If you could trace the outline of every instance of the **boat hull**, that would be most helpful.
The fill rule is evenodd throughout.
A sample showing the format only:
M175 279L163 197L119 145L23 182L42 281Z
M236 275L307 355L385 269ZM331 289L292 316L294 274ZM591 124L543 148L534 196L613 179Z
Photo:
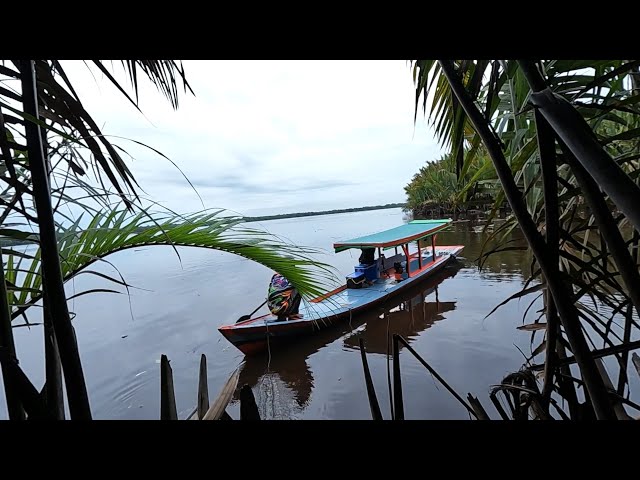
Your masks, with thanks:
M300 307L303 319L279 321L275 316L269 314L230 325L221 326L218 330L227 340L246 355L254 355L288 342L306 336L348 320L357 314L370 309L390 299L431 276L456 259L457 255L463 250L463 246L438 246L435 262L431 256L430 249L424 249L422 253L422 261L418 262L417 252L413 257L410 265L412 276L401 281L394 276L378 279L373 285L359 289L347 289L345 285Z

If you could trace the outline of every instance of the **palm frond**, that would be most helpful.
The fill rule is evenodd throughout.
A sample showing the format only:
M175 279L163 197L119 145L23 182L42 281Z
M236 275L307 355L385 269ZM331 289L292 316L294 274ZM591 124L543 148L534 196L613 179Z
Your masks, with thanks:
M159 245L206 248L235 254L260 264L287 277L305 298L311 298L326 293L337 281L335 270L328 264L315 260L312 256L324 253L319 249L294 245L285 242L272 234L245 226L241 217L233 216L222 216L222 210L185 216L178 216L171 214L152 214L143 210L134 214L125 208L103 211L95 215L84 228L78 222L59 231L59 247L63 277L66 282L95 262L117 252L136 247ZM13 255L7 255L6 267L10 278L22 277L14 289L20 293L13 305L12 317L16 318L41 299L42 278L36 274L39 270L40 254L38 249L25 275L16 276ZM128 286L124 280L106 278L116 283Z
M36 60L35 64L40 121L23 112L21 93L3 86L0 90L0 115L3 109L16 115L0 116L0 152L10 170L19 155L27 149L9 137L12 124L22 128L26 122L34 122L47 132L45 150L51 157L57 153L79 175L85 175L88 164L93 168L101 184L103 174L121 196L122 200L128 205L131 197L135 202L139 187L128 167L118 152L118 147L105 136L93 118L85 108L60 62L56 60ZM92 65L100 70L111 83L138 109L139 72L150 81L169 101L174 108L178 108L179 86L180 81L186 91L194 93L187 81L182 63L171 60L128 60L121 63L130 78L136 99L135 101L102 61L95 60ZM21 79L22 73L18 62L14 62L14 68L2 65L0 69L0 80L12 81ZM73 155L59 151L60 147L69 148L75 146L76 150ZM20 130L16 128L14 134L21 136ZM84 162L84 169L79 165Z

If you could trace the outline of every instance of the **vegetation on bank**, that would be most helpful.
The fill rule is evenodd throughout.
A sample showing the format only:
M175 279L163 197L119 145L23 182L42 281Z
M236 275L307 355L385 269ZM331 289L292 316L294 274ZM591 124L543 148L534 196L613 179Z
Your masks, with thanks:
M411 210L416 217L440 216L443 214L453 216L456 220L458 215L470 209L483 211L487 206L493 205L500 188L493 166L489 159L483 151L481 155L475 155L472 161L462 170L458 171L455 157L453 153L446 154L434 161L428 161L413 177L409 184L404 187L407 198L407 208ZM465 151L465 156L470 153Z
M419 60L412 62L416 93L416 114L421 105L441 142L451 147L458 180L483 156L482 145L501 185L492 212L506 200L514 213L494 231L485 246L481 259L500 251L519 250L532 252L531 273L522 291L504 301L544 297L544 307L535 323L521 327L532 335L532 353L521 370L507 376L491 391L490 398L501 418L628 419L627 407L639 410L640 406L629 400L629 388L630 352L640 346L636 339L640 329L640 282L638 250L640 239L640 92L640 60L453 60ZM528 245L515 245L508 237L518 227ZM477 417L486 416L478 402ZM605 369L602 357L610 360Z

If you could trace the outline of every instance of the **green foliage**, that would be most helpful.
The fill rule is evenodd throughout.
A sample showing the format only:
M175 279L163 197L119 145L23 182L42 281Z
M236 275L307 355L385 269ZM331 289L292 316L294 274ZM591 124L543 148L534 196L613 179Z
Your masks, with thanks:
M546 234L548 229L558 230L559 244L545 246L548 251L559 251L559 272L574 296L569 301L578 306L578 313L592 346L598 342L610 346L616 342L628 342L638 330L638 312L630 309L631 299L636 297L636 285L622 278L620 259L626 258L635 263L629 271L634 276L638 269L638 237L627 217L607 193L598 191L596 197L603 195L607 211L597 219L585 199L585 182L579 182L571 159L556 140L556 156L559 223L548 226L540 163L539 138L532 103L531 79L516 61L457 60L453 62L457 78L483 117L483 122L493 134L504 156L526 208L538 231ZM640 60L544 60L539 62L543 80L557 102L567 101L577 116L563 133L570 137L574 125L576 135L580 135L581 116L592 131L588 133L637 185L640 174L640 88ZM481 140L464 110L453 95L450 79L446 78L438 61L418 60L412 63L416 92L416 115L421 105L440 142L454 153L456 145L466 145L461 178L476 165ZM485 246L481 259L506 248L510 233L519 225L514 216L495 230ZM530 283L546 284L536 260L531 265L531 275L522 291L531 292ZM622 394L626 380L627 354L619 354L620 368L618 394ZM614 248L607 244L617 235L623 239L623 246ZM533 357L546 349L532 344ZM495 198L496 207L505 200L501 191ZM590 174L605 166L592 164ZM606 229L606 221L611 221L612 229ZM445 184L454 184L448 177Z
M493 166L489 158L485 156L475 156L472 162L468 164L462 176L458 177L456 173L456 163L452 154L447 154L433 162L429 162L416 173L409 184L405 188L407 199L407 206L411 209L419 209L426 205L437 205L449 211L453 211L468 201L482 199L489 201L497 195L498 185Z
M600 142L631 177L636 179L640 174L638 159L640 140L640 96L634 86L637 66L629 61L564 61L551 60L542 62L548 84L553 91L571 102L589 124ZM516 62L496 61L487 64L483 84L475 100L500 141L517 184L524 196L527 207L534 220L544 230L545 220L536 130L532 109L527 102L532 92ZM565 255L564 266L590 279L593 289L607 296L611 295L605 287L605 278L617 283L607 272L612 263L606 261L609 254L592 243L594 232L598 236L594 220L585 208L580 189L562 154L558 150L558 164L561 229L565 238L559 247ZM452 112L451 90L436 61L415 61L417 99L430 95L434 98L428 118L443 143L451 142ZM468 150L465 156L465 168L472 170L478 161L477 150ZM457 66L466 68L466 85L478 61L457 61ZM632 232L628 227L628 221L622 216L617 220L626 240L630 240ZM589 272L578 267L578 261L589 258L593 263ZM479 142L479 136L474 132L465 139L470 145ZM493 240L499 243L502 238L502 230L496 230ZM495 202L504 202L504 196L498 195ZM511 218L509 223L516 225L515 218ZM625 294L623 287L619 286L621 295ZM573 250L579 244L580 250Z
M326 292L321 286L323 279L327 285L335 278L331 269L312 259L311 255L319 254L320 250L291 245L274 236L260 230L243 227L242 217L221 216L224 211L184 216L143 212L135 214L126 209L112 209L95 215L86 227L79 226L81 218L72 225L59 231L59 248L63 278L67 282L81 273L97 275L113 283L129 287L124 278L116 278L88 269L94 262L99 261L112 254L130 248L157 245L166 245L175 247L200 247L232 253L256 262L284 275L307 297L312 297ZM42 298L42 277L37 273L40 269L40 249L33 253L26 253L20 257L10 254L6 255L5 275L12 285L10 300L14 320Z

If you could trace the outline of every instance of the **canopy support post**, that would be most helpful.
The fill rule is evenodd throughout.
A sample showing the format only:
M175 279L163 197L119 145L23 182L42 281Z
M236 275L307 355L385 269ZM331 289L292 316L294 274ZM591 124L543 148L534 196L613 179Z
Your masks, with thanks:
M407 276L409 277L411 276L410 271L410 258L409 253L408 244L403 244L402 247L406 257L406 264Z

